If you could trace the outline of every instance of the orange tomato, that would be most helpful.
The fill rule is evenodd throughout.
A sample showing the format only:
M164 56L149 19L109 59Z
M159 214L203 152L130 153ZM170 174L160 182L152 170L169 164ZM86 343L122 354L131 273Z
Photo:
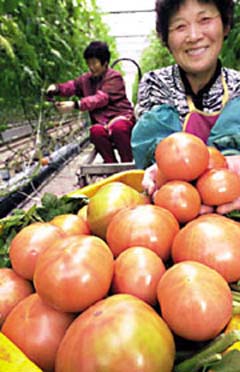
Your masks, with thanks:
M231 202L240 196L240 179L239 175L227 168L223 168L219 169L211 169L205 172L197 181L196 186L200 194L202 200L204 204L212 206L216 205L220 205Z
M174 265L164 273L159 282L157 289L157 294L162 316L172 331L177 335L191 341L206 341L214 338L225 328L232 316L232 294L227 282L218 272L203 264L193 261L186 261Z
M42 252L52 244L63 237L64 233L62 229L50 223L46 222L37 222L29 225L21 229L13 239L10 244L9 253L11 263L14 270L21 276L26 279L33 280L33 275L35 270L36 262L40 253Z
M201 199L199 193L195 187L189 183L185 181L180 181L176 180L167 182L158 190L154 194L153 200L155 205L168 209L176 218L180 223L184 223L189 221L195 218L199 213L201 205Z
M222 168L226 168L228 167L226 159L224 155L216 148L212 146L208 146L209 156L209 160L208 169L216 168L214 169Z
M164 261L168 259L170 255L170 251L173 240L176 234L179 230L179 223L172 213L164 208L159 207L155 205L147 204L146 205L142 205L131 208L125 208L118 212L111 220L108 226L106 236L107 242L115 257L116 257L123 251L130 247L137 246L142 246L150 249L159 255Z
M229 283L240 280L240 252L239 248L240 234L240 225L231 219L221 215L212 213L210 214L201 216L187 223L177 234L174 239L171 250L172 258L175 263L190 260L200 262L218 271Z
M207 168L209 159L209 152L207 147L201 139L191 134L184 132L176 132L163 139L156 147L155 157L158 167L169 180L181 180L190 181L195 179L201 175Z
M144 247L131 247L120 254L115 261L114 270L114 274L112 284L113 293L125 293L133 295L152 305L157 305L157 285L161 277L166 270L162 260L156 253L149 249Z
M64 214L56 216L50 221L50 223L61 228L64 231L65 235L69 235L67 236L73 235L86 234L90 234L90 230L87 221L83 220L85 219L79 215L72 214L68 213L70 214Z

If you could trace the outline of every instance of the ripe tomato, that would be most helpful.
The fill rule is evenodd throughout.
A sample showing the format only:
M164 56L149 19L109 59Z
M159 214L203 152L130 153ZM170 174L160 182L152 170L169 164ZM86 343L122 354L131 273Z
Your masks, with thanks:
M224 168L228 168L227 162L225 156L216 148L212 146L208 146L209 156L208 170L213 168L215 169Z
M196 186L200 194L202 200L205 205L219 205L231 202L240 196L240 177L234 172L226 168L220 169L211 169L204 173L197 181Z
M33 292L33 288L31 283L18 275L15 271L9 268L1 268L0 271L0 328L10 311L15 307L18 302L29 295Z
M106 296L110 287L113 274L113 256L109 248L105 242L97 237L89 235L76 235L61 239L42 253L37 262L34 278L34 285L38 294L42 297L43 300L54 308L62 311L71 312L78 312L83 310L98 300Z
M157 301L157 292L156 290L158 282L161 277L166 270L161 258L154 252L148 248L140 247L133 247L127 249L119 255L115 261L114 270L114 274L112 284L113 293L125 293L134 295L151 305L156 305Z
M2 332L27 355L26 356L46 372L51 372L54 370L54 366L57 350L66 330L73 320L73 315L64 313L57 311L50 307L41 300L38 294L34 293L27 297L17 304L8 316L2 327Z
M140 204L146 204L147 200L142 197L144 196L133 188L123 183L119 182L111 182L101 187L91 199L90 199L87 210L87 219L91 230L93 234L98 236L105 240L107 227L111 219L117 212L123 208L127 207L131 207Z
M26 279L31 280L33 279L33 275L37 259L40 253L57 240L62 238L64 236L64 232L60 228L49 223L44 223L38 222L32 224L25 227L15 236L10 245L9 252L10 259L13 269L21 276Z
M159 168L169 180L181 180L190 181L195 179L201 175L206 169L208 165L209 157L208 148L201 139L191 134L184 132L178 132L170 135L162 140L156 147L155 156L156 161Z
M50 158L46 156L47 157L42 157L40 160L40 164L43 166L45 166L49 164Z
M154 194L154 204L167 209L173 214L180 223L184 223L189 221L195 218L199 214L201 205L201 199L199 193L195 187L191 184L185 181L176 180L167 182L158 190Z
M210 214L201 216L185 225L178 233L175 238L172 247L172 257L175 263L188 260L192 260L200 262L218 271L228 282L234 282L240 280L240 251L239 247L240 235L240 225L228 218L217 214Z
M87 222L84 219L84 218L79 215L71 214L63 214L61 215L56 216L49 222L52 224L59 227L64 231L65 235L69 235L68 236L77 234L77 235L81 234L85 234L89 235L90 233L90 229Z
M173 367L175 352L175 347L172 334L166 324L162 319L149 305L133 296L120 294L114 295L96 303L76 318L67 331L60 345L57 355L55 372L67 372L65 371L78 372L108 371L115 372L129 371L140 372L171 372Z
M108 227L106 237L107 242L115 257L117 256L123 251L130 247L137 246L142 246L150 249L159 255L164 261L169 258L171 245L176 234L179 230L179 225L172 213L165 209L154 205L144 205L140 206L137 206L133 208L126 208L116 214L112 219Z
M224 278L214 270L200 263L191 261L186 261L175 265L167 270L160 280L157 289L157 294L161 310L162 317L167 323L172 331L177 335L186 339L194 341L207 341L217 336L224 328L228 323L232 315L232 297L230 288Z

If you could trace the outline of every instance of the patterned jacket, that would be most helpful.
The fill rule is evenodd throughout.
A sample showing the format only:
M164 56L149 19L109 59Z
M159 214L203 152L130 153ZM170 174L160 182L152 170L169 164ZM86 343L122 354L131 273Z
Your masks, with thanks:
M179 114L180 123L183 123L185 118L189 111L186 96L186 89L188 88L183 78L184 76L178 65L173 65L153 71L145 73L139 86L138 98L137 115L139 117L145 112L151 110L155 105L168 104L176 108ZM219 111L222 107L223 88L222 81L222 75L225 80L228 88L229 100L240 96L240 72L235 70L219 66L218 72L211 84L202 92L201 97L200 107L197 106L195 101L195 106L203 111L209 113Z

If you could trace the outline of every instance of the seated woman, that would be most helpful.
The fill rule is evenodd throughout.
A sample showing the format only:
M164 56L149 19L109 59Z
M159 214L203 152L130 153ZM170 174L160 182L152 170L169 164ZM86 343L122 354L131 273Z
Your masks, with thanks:
M225 154L232 155L227 157L229 168L240 174L240 156L235 154L240 153L240 72L223 66L219 58L223 43L232 26L234 1L230 0L212 0L208 1L194 0L156 0L156 30L162 41L168 48L177 64L146 73L139 86L138 105L138 113L139 119L133 130L131 143L136 164L138 168L146 168L143 183L144 188L151 194L155 191L156 164L154 164L154 151L158 142L172 133L178 131L185 131L200 137L205 143L216 147ZM221 206L217 209L217 213L225 213L231 210L240 208L240 198L228 205Z
M90 140L95 146L97 152L101 154L105 163L116 163L117 161L114 151L114 146L118 151L122 162L131 162L133 158L130 143L131 132L135 122L134 111L130 101L127 99L125 85L121 74L109 67L110 56L110 52L107 44L100 41L94 41L89 44L84 52L84 57L88 66L90 71L72 80L63 83L51 84L47 90L47 95L51 97L55 95L66 97L77 95L80 99L76 102L70 101L65 101L57 102L55 105L59 112L64 113L76 109L89 112L92 124L90 131Z

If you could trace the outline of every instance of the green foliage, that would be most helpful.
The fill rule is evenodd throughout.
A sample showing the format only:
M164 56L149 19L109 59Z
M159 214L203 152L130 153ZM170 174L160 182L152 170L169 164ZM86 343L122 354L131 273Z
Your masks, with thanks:
M235 2L234 27L233 29L232 29L225 42L222 51L221 58L224 65L230 68L233 68L237 70L240 70L240 51L239 47L240 43L240 4L239 0Z
M139 63L143 74L148 71L154 70L171 64L174 62L173 58L167 48L163 46L161 42L154 32L152 32L152 33L149 37L149 41L150 41L149 45L143 52ZM137 99L138 82L136 77L133 88L133 102L136 103Z
M0 0L0 67L1 71L0 80L0 124L23 116L29 120L38 118L40 108L42 110L43 92L50 83L64 81L76 77L87 69L83 55L83 51L88 43L93 40L100 39L109 43L113 58L116 58L116 48L115 41L109 35L109 30L103 22L95 0L40 0L36 1L26 0Z

